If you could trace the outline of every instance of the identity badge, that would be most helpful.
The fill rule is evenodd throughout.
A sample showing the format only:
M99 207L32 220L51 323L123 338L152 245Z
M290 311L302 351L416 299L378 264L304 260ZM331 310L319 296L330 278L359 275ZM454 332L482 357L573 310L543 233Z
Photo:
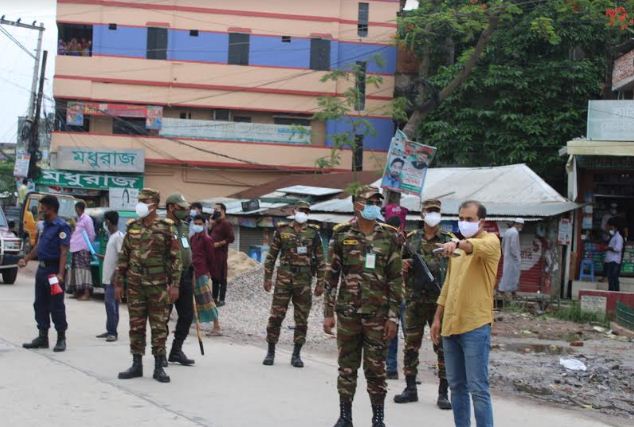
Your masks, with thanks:
M376 265L376 254L374 253L368 253L366 254L365 263L365 268L367 269L374 270Z
M187 237L181 237L181 239L182 245L184 249L189 249L190 245Z
M308 253L307 247L305 246L299 246L301 247L297 247L297 253L300 255L304 255Z

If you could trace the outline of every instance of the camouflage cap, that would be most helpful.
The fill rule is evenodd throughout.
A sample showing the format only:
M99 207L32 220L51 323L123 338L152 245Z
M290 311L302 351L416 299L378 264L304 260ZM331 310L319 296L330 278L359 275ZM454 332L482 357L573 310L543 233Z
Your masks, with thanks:
M167 207L168 204L173 204L181 207L187 209L191 206L190 205L181 193L174 193L170 195L166 199L165 203Z
M154 200L157 202L161 201L160 200L160 192L157 190L149 188L143 188L139 193L138 200Z
M440 210L441 208L441 201L437 199L427 199L422 202L422 210L435 209L433 208Z
M300 201L296 203L295 208L296 209L305 209L310 210L310 205L308 202L304 201Z
M380 191L377 187L365 186L358 189L355 193L353 199L355 201L363 201L368 200L375 196L380 198L382 201L384 198Z

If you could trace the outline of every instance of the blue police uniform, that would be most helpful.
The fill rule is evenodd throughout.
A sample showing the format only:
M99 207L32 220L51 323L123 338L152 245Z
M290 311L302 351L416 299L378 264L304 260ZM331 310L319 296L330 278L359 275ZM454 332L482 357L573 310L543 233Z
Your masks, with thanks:
M64 299L64 292L54 296L51 295L50 285L47 276L59 273L59 266L61 246L69 246L71 231L69 225L62 219L58 217L52 221L44 221L44 230L40 233L37 245L37 255L39 262L39 267L36 274L34 307L37 326L40 331L47 331L50 327L51 317L57 332L64 332L67 328ZM64 283L59 284L64 290Z

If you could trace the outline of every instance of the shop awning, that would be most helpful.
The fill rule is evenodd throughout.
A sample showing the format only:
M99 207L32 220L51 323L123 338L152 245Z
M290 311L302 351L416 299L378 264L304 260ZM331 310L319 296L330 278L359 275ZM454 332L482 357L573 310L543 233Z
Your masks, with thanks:
M580 139L568 141L565 150L565 154L562 149L562 154L581 156L634 156L634 141L605 141Z

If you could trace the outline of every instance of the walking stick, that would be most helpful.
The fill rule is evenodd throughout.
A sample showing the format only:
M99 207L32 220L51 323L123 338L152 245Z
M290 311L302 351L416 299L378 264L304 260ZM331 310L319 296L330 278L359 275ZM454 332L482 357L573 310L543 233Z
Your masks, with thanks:
M198 316L197 305L196 301L195 294L197 283L197 278L194 274L193 299L193 307L196 326L196 329L198 341L200 349L201 355L204 355L204 348L202 339L201 335L200 324Z

